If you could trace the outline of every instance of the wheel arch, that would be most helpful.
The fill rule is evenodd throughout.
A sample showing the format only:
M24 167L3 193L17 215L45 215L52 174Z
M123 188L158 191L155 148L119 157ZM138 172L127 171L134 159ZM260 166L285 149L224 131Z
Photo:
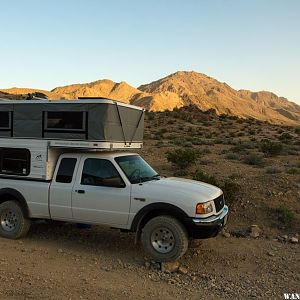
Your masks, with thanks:
M28 217L30 216L29 211L29 209L26 201L23 195L18 191L12 188L3 188L1 189L0 190L0 204L6 201L13 200L15 200L21 207L27 218Z
M146 206L141 209L135 216L132 223L131 227L131 231L136 232L135 240L136 244L140 237L142 228L143 228L148 221L153 218L160 215L166 215L174 217L180 221L185 227L185 224L184 219L188 217L188 216L183 210L172 204L159 202L157 203L153 203Z

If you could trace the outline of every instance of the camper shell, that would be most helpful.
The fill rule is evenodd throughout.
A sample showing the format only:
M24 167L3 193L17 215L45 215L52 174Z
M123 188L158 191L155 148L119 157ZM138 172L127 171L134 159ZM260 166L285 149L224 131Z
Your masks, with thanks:
M20 138L62 140L67 140L114 143L133 148L141 148L143 137L144 115L144 109L108 99L100 99L69 100L65 101L59 100L18 100L0 101L0 137L5 138Z
M108 99L100 98L96 99L66 100L16 100L0 101L0 176L17 177L46 180L51 180L56 163L60 154L68 152L135 149L140 149L143 145L144 109Z

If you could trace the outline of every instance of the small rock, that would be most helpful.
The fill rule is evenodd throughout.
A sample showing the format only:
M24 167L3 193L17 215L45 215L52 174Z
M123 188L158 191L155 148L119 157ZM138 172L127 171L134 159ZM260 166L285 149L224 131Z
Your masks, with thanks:
M283 235L282 237L284 241L287 241L288 240L288 236L287 235Z
M124 267L124 265L121 259L117 259L117 261L120 267Z
M222 232L222 236L226 238L232 237L231 236L231 234L230 233L225 231L224 229Z
M63 250L62 249L58 249L57 252L59 253L63 253Z
M163 272L172 273L177 272L177 269L178 271L180 265L178 261L174 261L176 262L162 262L161 265L161 271Z
M272 256L272 257L276 255L271 251L269 251L267 252L268 256Z
M179 266L178 271L180 274L186 275L188 273L188 269L182 266Z
M251 225L250 230L250 237L254 238L258 238L260 236L261 230L258 225Z
M290 242L294 244L295 244L299 242L298 238L295 237L291 237Z

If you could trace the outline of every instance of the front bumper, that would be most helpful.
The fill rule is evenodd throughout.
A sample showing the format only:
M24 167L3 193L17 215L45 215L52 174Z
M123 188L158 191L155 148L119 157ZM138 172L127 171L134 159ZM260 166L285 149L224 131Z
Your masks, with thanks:
M228 206L225 205L220 214L216 216L212 216L207 218L186 218L185 220L185 224L187 228L190 237L197 239L203 239L213 237L217 235L221 229L221 228L225 226L227 222L229 209L228 210Z

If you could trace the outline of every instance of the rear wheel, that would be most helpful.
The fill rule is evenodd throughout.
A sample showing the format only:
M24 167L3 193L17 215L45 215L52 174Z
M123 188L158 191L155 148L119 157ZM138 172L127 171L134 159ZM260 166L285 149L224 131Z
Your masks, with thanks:
M173 261L178 259L184 255L188 248L188 236L185 227L176 219L172 217L168 216L159 216L150 220L144 227L142 231L141 239L145 252L151 256L155 261L162 262L169 261Z
M27 234L30 227L30 221L25 215L22 209L19 204L14 201L7 201L0 204L0 236L11 239L17 239L22 237Z

